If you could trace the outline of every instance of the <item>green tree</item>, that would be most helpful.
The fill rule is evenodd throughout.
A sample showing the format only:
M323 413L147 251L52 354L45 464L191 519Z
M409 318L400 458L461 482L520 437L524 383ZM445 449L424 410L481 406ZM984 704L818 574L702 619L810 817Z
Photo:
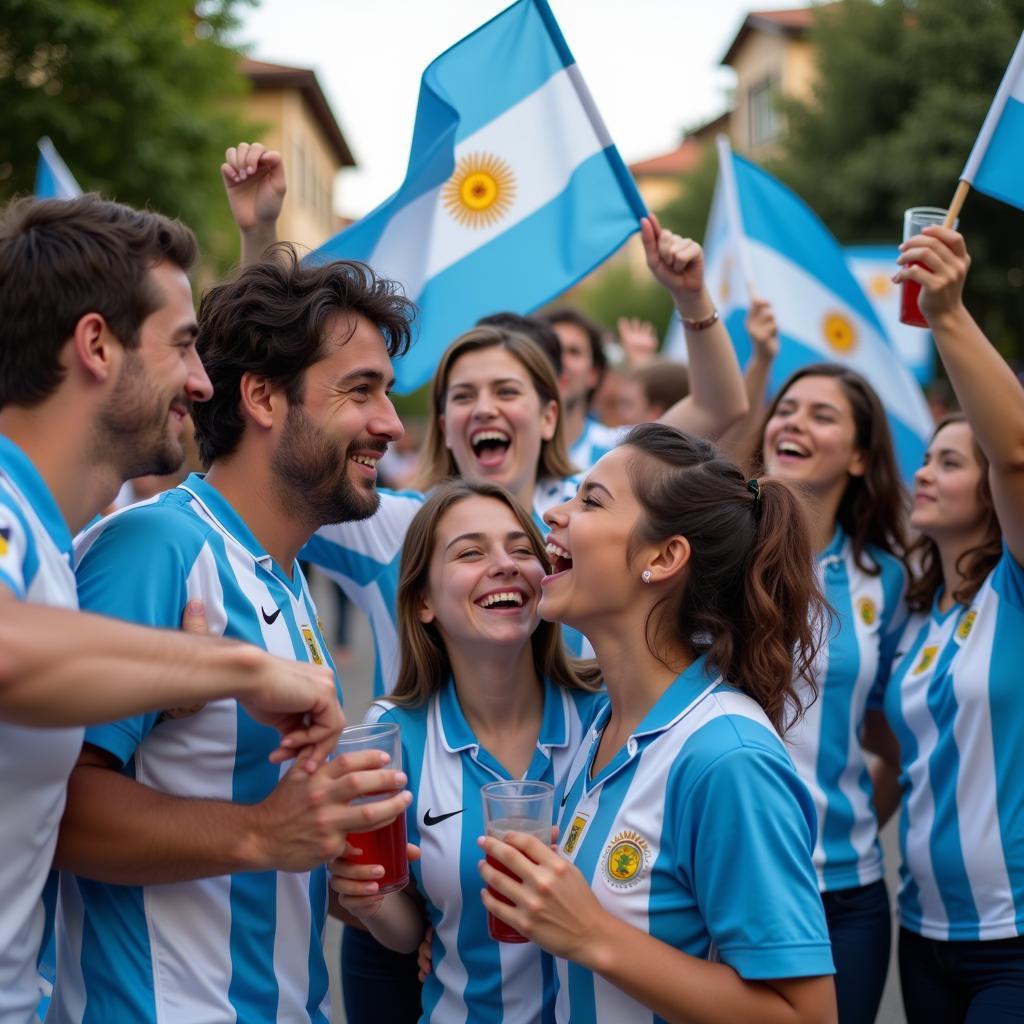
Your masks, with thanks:
M231 101L244 93L247 84L238 69L239 55L225 40L237 24L238 10L254 0L37 0L0 0L0 200L33 190L38 138L48 134L82 186L136 206L144 205L184 220L198 233L205 256L216 265L235 258L236 245L217 171L225 147L240 139L244 127Z
M818 80L810 102L783 104L789 124L783 154L768 167L804 197L843 243L890 241L901 232L903 209L917 205L948 206L958 178L1024 24L1024 0L845 0L822 11L811 34L818 56ZM1024 354L1020 329L1024 315L1024 213L977 193L971 193L959 219L974 259L967 289L967 303L1004 354L1019 360Z

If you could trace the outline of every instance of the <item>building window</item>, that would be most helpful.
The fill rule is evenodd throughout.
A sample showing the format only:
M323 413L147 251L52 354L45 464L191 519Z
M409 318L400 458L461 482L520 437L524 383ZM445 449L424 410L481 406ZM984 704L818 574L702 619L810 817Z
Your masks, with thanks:
M749 145L753 148L775 141L780 131L780 116L776 107L778 88L777 78L769 76L750 88L748 93L749 103Z

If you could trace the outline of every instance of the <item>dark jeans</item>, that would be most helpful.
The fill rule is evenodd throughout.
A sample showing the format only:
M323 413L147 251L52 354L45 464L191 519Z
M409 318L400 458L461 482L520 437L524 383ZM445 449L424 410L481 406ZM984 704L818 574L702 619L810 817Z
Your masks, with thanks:
M1024 1021L1024 937L982 941L942 941L925 938L902 928L899 935L899 962L902 992L908 1024L999 1024Z
M418 979L417 954L397 954L377 942L368 932L347 926L343 929L341 951L341 977L346 1018L350 1024L415 1024L421 1015L420 983Z
M840 1024L874 1024L885 984L888 966L891 938L891 911L885 881L879 880L866 886L823 893L822 898L831 941L836 972L835 979Z

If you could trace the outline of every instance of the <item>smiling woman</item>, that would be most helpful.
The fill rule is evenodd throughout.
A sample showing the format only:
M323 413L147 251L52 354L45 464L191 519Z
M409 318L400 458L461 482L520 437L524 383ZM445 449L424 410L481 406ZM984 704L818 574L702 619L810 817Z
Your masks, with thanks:
M376 938L397 951L416 949L428 922L433 928L432 953L434 968L424 984L421 1020L538 1020L552 1012L553 977L543 970L540 950L529 944L500 947L488 937L485 911L478 897L476 837L484 830L480 786L492 781L524 778L551 783L559 800L566 772L599 698L574 664L566 659L555 624L538 620L537 608L546 561L541 536L528 513L500 486L459 480L439 486L414 517L407 535L397 602L402 661L395 693L371 707L368 720L397 722L401 728L404 769L417 796L407 815L408 834L421 848L421 859L413 865L414 891L377 896L374 869L336 861L334 885L344 908L362 919Z

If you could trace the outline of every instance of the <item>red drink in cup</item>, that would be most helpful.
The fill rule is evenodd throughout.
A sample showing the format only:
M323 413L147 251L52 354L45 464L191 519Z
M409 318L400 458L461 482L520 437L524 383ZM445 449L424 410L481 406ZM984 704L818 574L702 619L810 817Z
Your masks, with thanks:
M550 843L553 809L553 789L548 783L522 780L488 783L482 789L486 835L502 840L510 831L534 836L546 845ZM491 938L501 942L520 943L530 941L515 929L488 912L488 930ZM486 860L491 866L519 881L515 874L489 855ZM513 905L506 897L489 887L488 891L501 902Z
M905 210L903 242L919 234L928 226L943 226L948 211L940 208L924 207L916 207ZM925 328L929 326L919 307L918 301L922 287L917 281L905 280L901 286L900 309L900 321L905 324Z
M346 857L352 863L382 865L385 874L377 880L381 895L405 888L409 880L406 821L404 811L391 823L375 830L347 835L349 843L363 852L358 855ZM335 751L335 755L370 749L382 750L390 756L389 768L400 770L402 761L399 728L396 723L377 723L343 729ZM388 791L368 795L353 803L381 800L394 795Z

